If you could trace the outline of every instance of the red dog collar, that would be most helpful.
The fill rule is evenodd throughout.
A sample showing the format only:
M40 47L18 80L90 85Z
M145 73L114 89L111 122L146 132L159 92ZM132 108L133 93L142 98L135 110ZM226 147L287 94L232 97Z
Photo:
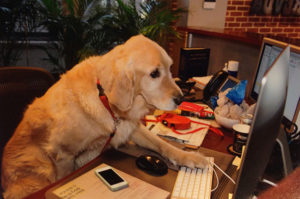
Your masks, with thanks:
M109 104L107 96L104 93L104 91L100 84L99 80L97 80L97 87L99 91L99 97L105 107L110 113L115 123L115 127L113 131L110 135L103 148L100 154L101 155L102 153L109 144L110 144L111 140L115 134L116 130L116 125L118 121L118 120L115 116Z

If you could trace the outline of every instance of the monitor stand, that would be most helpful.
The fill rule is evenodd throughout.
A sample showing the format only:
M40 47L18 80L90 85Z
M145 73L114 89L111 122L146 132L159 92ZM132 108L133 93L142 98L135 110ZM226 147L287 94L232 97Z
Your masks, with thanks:
M280 149L283 166L283 171L284 177L287 177L293 170L291 156L287 139L286 134L283 128L280 128L278 136L276 139L276 141L278 144ZM261 191L265 190L271 186L277 186L277 184L276 183L265 178L262 178L260 182L259 181L261 188L257 188L256 192L261 192ZM268 185L270 186L265 186ZM264 184L266 185L263 185Z
M278 137L277 137L276 141L279 145L280 148L283 165L283 169L284 175L285 177L293 171L292 160L291 161L291 156L287 139L285 131L284 132L283 128L280 128Z
M276 141L278 144L280 149L283 166L283 173L284 177L287 177L293 170L292 162L290 152L288 143L287 139L286 134L283 128L280 128L278 136L276 139ZM276 183L271 181L264 178L260 181L267 184L268 184L272 186L276 186Z

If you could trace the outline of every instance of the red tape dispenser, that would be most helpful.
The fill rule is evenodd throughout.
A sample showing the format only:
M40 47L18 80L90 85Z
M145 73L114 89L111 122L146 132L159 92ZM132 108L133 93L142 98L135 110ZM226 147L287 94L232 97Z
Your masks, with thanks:
M161 123L170 128L173 128L177 130L182 130L189 129L191 126L191 120L189 118L175 114L171 113L165 113L163 114L157 118Z
M221 136L224 136L222 132L218 129L212 127L206 123L190 120L189 118L172 113L165 113L157 117L156 120L143 120L146 122L160 122L164 125L170 128L174 133L182 135L194 133L198 131L208 127L211 131ZM191 124L192 122L206 126L207 127L202 127L192 130L188 132L180 132L176 130L186 130L191 128Z

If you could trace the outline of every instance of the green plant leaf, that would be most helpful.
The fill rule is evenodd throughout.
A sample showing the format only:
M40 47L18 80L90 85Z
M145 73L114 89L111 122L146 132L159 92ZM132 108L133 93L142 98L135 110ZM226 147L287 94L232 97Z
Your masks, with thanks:
M103 4L100 0L63 0L64 4L60 1L52 0L37 0L41 5L43 9L41 13L47 18L43 24L48 30L55 40L50 40L49 44L56 43L60 48L54 48L58 53L50 55L50 51L47 52L49 58L55 65L62 64L53 58L56 56L64 60L68 70L81 60L89 56L97 54L102 54L113 48L114 46L124 42L132 36L139 34L143 34L151 39L155 40L161 45L167 40L170 35L178 36L179 35L174 27L174 23L183 11L179 9L171 10L166 0L146 0L137 5L135 0L124 1L120 0L113 1L108 5Z
M75 7L74 9L76 3L79 1L76 0L63 0L65 1L67 6L67 10L64 12L68 13L68 11L70 15L74 16L75 14L75 10L74 12Z

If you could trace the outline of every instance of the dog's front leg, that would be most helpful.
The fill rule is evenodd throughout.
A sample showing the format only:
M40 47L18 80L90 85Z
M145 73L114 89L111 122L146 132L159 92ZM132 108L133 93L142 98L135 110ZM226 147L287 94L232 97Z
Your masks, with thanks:
M131 137L132 141L136 143L137 145L150 149L159 153L163 156L169 159L173 164L178 165L184 165L192 168L194 167L198 167L203 168L208 163L205 158L201 153L197 152L190 152L184 151L174 146L163 140L153 133L148 130L144 125L140 124L140 125L133 133Z
M98 148L97 148L93 150L88 150L83 152L78 156L75 158L75 169L77 169L83 166L98 156L99 156L100 152L99 153L100 149Z
M74 171L74 156L67 153L61 152L59 152L54 159L54 163L56 168L56 180L58 180L69 174Z

